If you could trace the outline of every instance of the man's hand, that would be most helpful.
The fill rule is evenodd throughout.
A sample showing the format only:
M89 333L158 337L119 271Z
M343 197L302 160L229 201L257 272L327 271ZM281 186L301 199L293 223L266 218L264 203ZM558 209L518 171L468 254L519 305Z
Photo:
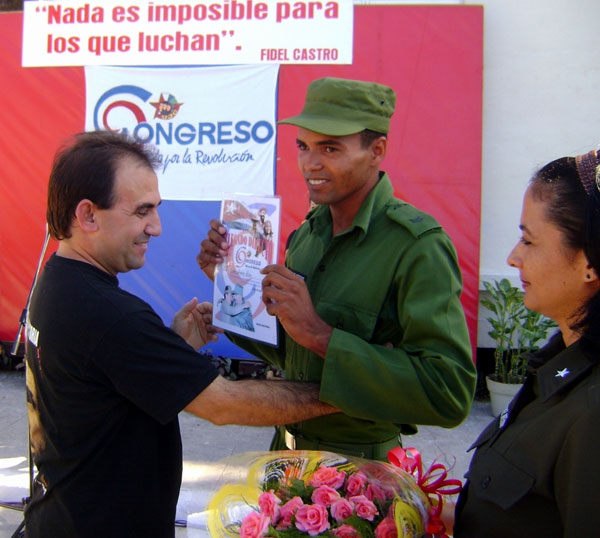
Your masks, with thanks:
M214 273L216 265L222 262L227 252L228 246L225 236L227 230L223 224L217 219L210 220L210 228L205 239L201 243L201 249L196 258L198 264L201 270L207 275L209 279L214 280Z
M224 331L212 325L212 304L207 302L199 303L197 298L194 298L185 304L175 315L171 327L179 335L193 348L197 349L203 346L209 341L213 342L218 340L217 333Z
M277 316L288 335L298 344L311 350L320 356L325 357L328 345L333 329L316 312L304 280L285 267L273 264L265 267L261 271L265 276L262 282L263 300L269 314Z

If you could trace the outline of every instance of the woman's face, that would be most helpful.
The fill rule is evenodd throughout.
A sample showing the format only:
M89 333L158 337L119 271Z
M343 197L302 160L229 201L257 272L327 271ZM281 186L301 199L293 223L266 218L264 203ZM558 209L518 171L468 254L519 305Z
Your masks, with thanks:
M520 226L522 237L507 258L508 264L519 269L524 293L524 302L525 306L555 320L563 330L563 335L568 326L571 315L577 311L597 289L597 279L594 271L588 264L583 251L570 249L564 243L562 231L554 224L547 220L545 213L546 202L531 195L531 187L525 192Z

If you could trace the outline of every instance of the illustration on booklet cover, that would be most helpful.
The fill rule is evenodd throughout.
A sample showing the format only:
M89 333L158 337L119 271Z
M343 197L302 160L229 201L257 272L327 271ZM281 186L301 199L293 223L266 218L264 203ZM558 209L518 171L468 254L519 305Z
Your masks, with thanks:
M262 268L277 261L279 238L280 210L280 198L275 196L226 195L222 202L220 219L227 230L228 253L223 262L216 267L214 285L213 308L213 324L231 332L275 345L277 344L277 322L275 317L268 314L262 299L261 283L264 276L259 272Z

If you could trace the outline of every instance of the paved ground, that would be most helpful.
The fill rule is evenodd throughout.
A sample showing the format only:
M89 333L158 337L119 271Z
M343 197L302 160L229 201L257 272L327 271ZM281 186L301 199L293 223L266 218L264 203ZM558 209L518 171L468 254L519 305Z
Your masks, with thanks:
M272 428L263 428L234 426L218 427L182 412L181 421L184 450L184 476L178 508L178 518L186 520L188 515L200 512L209 493L211 480L216 479L223 470L218 461L227 456L244 452L267 450ZM27 429L24 376L22 372L0 371L0 502L19 501L28 493ZM426 464L439 457L442 462L451 463L456 456L456 463L450 475L461 480L471 458L465 451L482 429L491 419L489 403L476 401L469 417L460 427L450 430L434 427L422 427L417 435L404 438L404 447L413 446L420 450ZM21 512L0 508L0 538L10 538L23 518ZM177 528L176 538L195 538L206 535L203 531L191 528ZM196 521L196 516L192 516L191 522Z

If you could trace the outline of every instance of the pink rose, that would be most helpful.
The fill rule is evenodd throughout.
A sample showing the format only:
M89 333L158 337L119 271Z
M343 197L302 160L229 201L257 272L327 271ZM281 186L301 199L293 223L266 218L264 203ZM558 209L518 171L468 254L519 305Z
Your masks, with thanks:
M350 525L345 524L332 530L331 533L335 536L339 538L347 538L360 537L360 535L356 529Z
M340 499L332 504L330 509L332 517L338 522L342 521L353 515L354 510L354 506L351 502L346 499Z
M331 487L327 486L320 486L314 490L312 494L311 499L315 504L319 504L328 507L333 503L341 498L337 490Z
M258 538L265 535L271 520L266 515L251 511L242 521L240 529L240 538Z
M367 486L364 494L370 501L377 500L384 501L387 497L386 490L378 484L372 483Z
M354 503L355 507L356 513L360 518L365 519L371 521L375 518L373 517L378 514L377 506L364 495L360 495L349 498L349 500Z
M324 506L316 504L311 505L301 505L296 512L295 526L301 531L308 532L309 535L314 536L319 534L329 529L330 525L328 518L328 514L327 510Z
M361 471L362 470L368 478L369 481L374 480L381 483L390 481L390 473L396 471L390 465L382 462L370 462L362 467Z
M337 489L342 486L346 475L343 471L338 471L333 467L320 466L320 468L314 473L309 482L311 486L317 487L325 485Z
M397 538L398 534L396 525L393 519L389 517L384 518L375 529L375 538Z
M352 496L358 495L362 493L367 481L367 477L361 472L357 472L348 477L345 488L349 495Z
M398 482L405 480L406 473L398 468L381 462L372 462L361 469L367 477L369 483L377 485L388 494L387 498L394 498L394 492L397 488Z
M274 524L279 519L280 515L280 505L282 501L278 497L274 495L273 490L269 490L268 492L264 492L259 496L258 500L258 504L260 508L261 513L269 517Z
M276 529L283 530L287 529L291 527L291 521L292 515L294 515L297 509L304 504L302 500L299 496L295 496L287 502L282 506L280 508L279 514L281 519L280 519Z

